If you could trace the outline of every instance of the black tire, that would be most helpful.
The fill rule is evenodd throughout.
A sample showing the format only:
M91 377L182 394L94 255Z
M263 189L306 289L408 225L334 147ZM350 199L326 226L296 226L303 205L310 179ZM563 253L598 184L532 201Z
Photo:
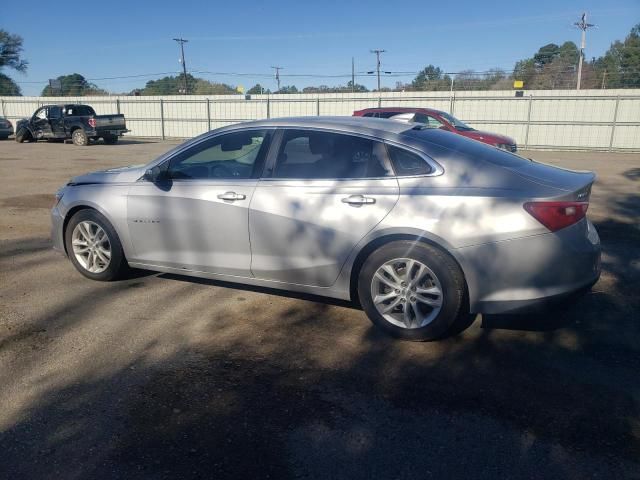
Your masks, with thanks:
M75 145L80 146L85 146L89 145L89 138L84 131L80 127L72 132L72 140Z
M109 135L104 137L103 136L104 143L108 145L113 145L117 144L118 140L118 136L114 135Z
M15 139L17 143L22 143L26 141L33 141L33 139L30 131L24 127L19 129L16 133Z
M6 140L8 139L8 135L6 136L0 136L0 140Z
M466 298L466 286L463 274L459 266L448 254L436 247L416 241L393 241L382 246L369 255L363 265L358 277L358 289L359 301L372 323L391 335L404 340L419 341L433 340L444 337L454 325L459 316L465 314L468 309ZM372 284L374 276L380 267L395 259L409 259L418 261L432 271L439 283L442 294L441 298L442 302L439 312L433 311L435 316L427 325L409 328L396 325L384 317L375 306L372 296ZM391 311L400 316L409 301L404 299L404 303L400 304ZM419 307L423 312L431 308L423 305ZM407 290L406 296L416 295ZM405 288L399 296L403 296Z
M91 209L84 209L76 213L68 222L65 232L65 245L68 256L74 266L82 275L93 280L102 281L110 281L119 279L125 277L130 270L124 254L120 240L114 228L108 220L101 214L95 210ZM88 221L99 226L106 234L111 254L109 263L106 269L98 273L91 272L84 267L76 257L73 247L72 242L73 233L78 224Z

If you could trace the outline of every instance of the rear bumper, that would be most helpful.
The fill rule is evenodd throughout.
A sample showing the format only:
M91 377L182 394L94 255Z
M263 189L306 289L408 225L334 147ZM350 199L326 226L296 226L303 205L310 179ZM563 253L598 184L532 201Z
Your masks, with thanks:
M10 128L0 127L0 136L8 136L13 135L14 131L13 132L13 128Z
M131 132L130 130L125 128L126 129L114 129L102 128L98 130L91 130L87 131L87 137L101 137L105 135L110 135L121 136L125 133Z
M557 232L459 249L462 266L468 283L471 311L475 313L504 313L534 310L562 300L590 287L599 280L601 268L601 248L599 238L594 226L585 219L576 224Z

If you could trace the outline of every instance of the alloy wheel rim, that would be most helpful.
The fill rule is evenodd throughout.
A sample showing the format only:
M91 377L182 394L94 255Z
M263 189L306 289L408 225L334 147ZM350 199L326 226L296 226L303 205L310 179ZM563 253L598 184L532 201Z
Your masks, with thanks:
M433 271L424 264L416 260L408 258L398 258L389 261L380 266L374 275L371 284L371 297L375 307L382 317L392 324L401 328L410 329L421 328L431 323L437 316L442 308L443 298L441 283Z
M103 272L108 268L111 260L111 245L108 236L103 228L95 222L89 221L82 221L75 226L72 235L72 246L74 255L79 264L87 271L95 274Z

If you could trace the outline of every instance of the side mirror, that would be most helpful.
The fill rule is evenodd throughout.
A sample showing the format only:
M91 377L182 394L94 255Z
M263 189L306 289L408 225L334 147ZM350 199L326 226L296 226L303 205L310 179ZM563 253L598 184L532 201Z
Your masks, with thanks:
M155 166L151 168L146 170L144 175L144 179L153 183L157 183L161 181L166 179L166 174L165 170L160 167L162 166Z

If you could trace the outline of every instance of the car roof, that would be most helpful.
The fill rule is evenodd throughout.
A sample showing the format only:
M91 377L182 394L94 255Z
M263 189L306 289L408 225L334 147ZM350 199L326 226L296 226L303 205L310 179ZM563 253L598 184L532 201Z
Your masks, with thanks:
M401 134L415 127L415 124L404 123L385 119L364 117L342 116L308 116L306 117L289 117L277 118L245 122L231 126L228 128L267 127L308 128L334 129L352 133L368 133L374 135L379 135L384 133Z
M358 111L363 112L390 112L413 113L433 113L441 115L445 112L439 110L430 108L422 107L374 107L360 110Z
M42 107L50 107L54 106L59 107L80 106L90 106L90 105L79 103L63 103L65 104L60 103L58 104L50 104L42 105Z

